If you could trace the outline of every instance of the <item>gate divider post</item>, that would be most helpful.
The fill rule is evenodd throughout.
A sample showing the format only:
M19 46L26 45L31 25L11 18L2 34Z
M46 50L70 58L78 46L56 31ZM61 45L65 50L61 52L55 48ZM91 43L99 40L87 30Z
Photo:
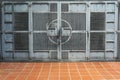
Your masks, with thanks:
M61 4L62 3L58 2L57 7L57 31L59 31L61 27ZM56 41L58 42L57 48L58 56L58 60L61 60L61 51L62 53L61 49L62 51L61 47L62 49L61 42L61 36L58 37L60 38Z
M32 59L34 57L33 48L33 31L32 33L33 29L33 23L32 19L33 21L32 14L32 9L31 5L32 7L32 2L29 2L29 8L28 6L29 10L28 12L29 14L29 59Z

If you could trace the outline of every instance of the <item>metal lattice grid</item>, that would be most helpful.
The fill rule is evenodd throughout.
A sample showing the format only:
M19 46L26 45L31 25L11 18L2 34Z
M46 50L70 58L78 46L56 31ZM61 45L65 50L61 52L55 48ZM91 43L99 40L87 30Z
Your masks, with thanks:
M91 23L90 27L91 25L90 30L105 30L105 14L106 13L102 12L97 13L99 12L94 13L96 12L92 13L91 14Z
M28 13L23 12L25 13L16 13L18 12L14 13L14 17L15 21L14 24L15 22L14 27L14 31L28 31Z
M72 34L71 38L67 43L62 45L62 49L65 50L84 50L85 52L86 48L86 34L84 33L74 33L76 34ZM64 39L64 38L63 37L63 39Z
M35 31L39 31L46 30L46 25L48 24L53 20L57 19L57 13L33 13L33 30Z
M63 19L69 22L69 23L72 27L72 30L86 30L86 14L84 13L62 13L62 19Z
M48 38L46 33L34 33L33 36L33 50L48 50L46 51L51 50L56 50L57 49L57 45L52 43L53 42L50 42Z
M28 50L29 48L29 42L28 37L28 33L15 33L14 36L14 42L15 40L14 46L14 50Z
M105 33L91 33L90 36L91 34L90 39L90 50L97 50L95 51L99 50L97 51L103 51L104 53L105 49Z

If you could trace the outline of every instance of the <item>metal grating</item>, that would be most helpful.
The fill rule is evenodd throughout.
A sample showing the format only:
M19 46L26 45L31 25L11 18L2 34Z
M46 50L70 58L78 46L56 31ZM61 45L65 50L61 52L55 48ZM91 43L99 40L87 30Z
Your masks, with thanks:
M118 27L118 30L120 30L120 7L119 5L118 12L119 10L118 15L118 23L119 21L118 25L119 23ZM120 3L119 4L120 6Z
M36 30L46 30L46 24L51 22L52 20L57 19L57 14L55 13L33 13L33 29Z
M2 20L1 8L0 6L0 32L2 30L1 25L2 27L1 21L2 23L1 18ZM0 5L1 7L1 3Z
M2 26L1 21L2 16L1 15L1 8L0 6L0 57L1 59L2 47L2 33L1 35L2 31L2 27L1 26ZM0 5L1 5L1 4L0 3Z
M14 30L16 31L20 31L23 30L21 31L28 30L28 13L14 13L14 17L15 21L14 24L15 22L14 26Z
M65 50L85 50L86 48L86 34L84 33L78 33L76 34L72 34L71 39L66 43L62 45L62 49Z
M86 28L86 14L84 13L62 13L62 19L63 19L70 23L71 26L73 30L85 30Z
M67 12L69 9L68 4L62 4L61 8L63 12Z
M68 59L68 52L62 52L62 59Z
M56 50L57 49L57 45L50 42L46 33L34 33L33 36L33 46L34 50Z
M117 43L118 51L118 57L120 60L120 52L119 54L120 50L120 33L118 33L118 45Z
M28 37L28 33L15 33L14 36L14 43L15 41L14 45L14 49L17 50L28 50L29 42Z
M90 24L91 22L90 27L91 25L90 29L93 30L105 30L105 13L100 13L96 12L98 13L91 13L91 20Z
M105 34L103 33L91 33L90 36L91 34L90 39L90 50L105 50Z
M57 4L55 3L51 3L50 6L50 11L57 12Z
M53 52L52 50L51 55L51 59L57 59L57 51L55 52L56 51Z

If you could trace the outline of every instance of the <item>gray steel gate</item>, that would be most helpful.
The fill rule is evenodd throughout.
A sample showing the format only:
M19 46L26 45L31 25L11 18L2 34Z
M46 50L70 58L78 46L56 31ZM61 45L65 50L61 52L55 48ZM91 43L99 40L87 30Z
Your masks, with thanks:
M36 2L38 1L32 2L17 3L19 2L3 2L2 15L3 15L2 22L3 30L2 28L3 33L2 38L3 48L3 57L9 59L7 58L14 59L25 59L28 57L32 59L45 60L81 60L102 59L113 59L117 57L117 20L118 13L117 2L115 1L104 1L100 2L94 1L62 1L42 1Z

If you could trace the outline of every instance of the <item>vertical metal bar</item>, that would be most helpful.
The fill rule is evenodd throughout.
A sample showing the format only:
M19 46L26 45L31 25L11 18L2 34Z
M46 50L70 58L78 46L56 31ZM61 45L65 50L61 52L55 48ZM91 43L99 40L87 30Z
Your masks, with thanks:
M1 51L0 51L1 56L0 56L0 60L2 60L2 23L0 24L0 27L1 27L0 35L1 35L0 37L0 40L1 42L0 42L0 47L1 49L0 49ZM1 9L0 9L0 12L2 12L2 7L0 7ZM1 15L3 14L0 15L1 16L1 20L2 20L2 16ZM1 4L0 4L1 5ZM2 21L1 21L2 22Z
M5 44L4 39L5 34L4 31L4 3L2 3L2 58L4 59L5 50L4 47L4 42Z
M117 50L117 36L118 24L118 4L116 0L115 5L116 3L115 8L115 49L114 58L117 58L117 53L118 55Z
M107 30L106 28L107 22L107 18L106 20L107 14L107 2L105 2L105 48L104 55L104 59L106 59L106 48L107 42L106 44L107 39L106 41Z
M29 12L28 11L29 15L29 57L31 60L34 56L33 49L33 23L32 19L33 21L32 14L32 9L31 5L32 7L32 2L29 2L29 8L28 6Z
M60 1L57 5L57 31L59 31L61 27L61 5ZM60 61L61 57L61 35L58 40L57 53L58 51L58 58Z
M86 6L87 5L86 18L86 59L87 61L90 57L90 2L87 2Z
M12 29L13 33L14 31L14 23L15 25L14 21L15 23L14 19L15 21L14 14L14 3L12 3L12 26L13 24ZM14 33L12 34L13 40L13 53L12 57L14 60L15 48L15 42L14 38L15 34Z

